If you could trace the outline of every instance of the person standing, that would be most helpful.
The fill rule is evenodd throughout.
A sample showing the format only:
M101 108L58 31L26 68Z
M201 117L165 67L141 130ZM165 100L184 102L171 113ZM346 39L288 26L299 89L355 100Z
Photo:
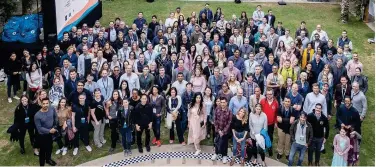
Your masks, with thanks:
M326 116L322 114L322 110L323 106L319 103L317 103L313 112L308 115L307 120L312 126L313 133L313 137L312 141L309 146L308 151L308 164L309 166L313 166L313 152L315 152L315 166L319 166L321 150L323 143L324 145L329 136L329 122Z
M183 109L182 116L182 121L181 121L183 133L184 135L184 133L187 128L188 117L187 117L189 106L191 103L194 96L194 94L192 90L192 83L187 83L186 85L186 89L183 94L182 97L182 111Z
M309 144L310 144L312 140L313 132L312 127L310 123L306 121L307 117L307 113L303 112L299 114L299 120L297 120L292 124L290 128L291 141L292 143L289 158L288 166L292 166L293 165L294 157L296 152L299 151L299 159L297 165L297 166L301 166L304 159L305 151L306 151Z
M46 163L52 166L56 166L56 162L51 159L51 157L53 146L53 138L55 133L58 133L57 128L57 117L56 112L53 108L49 107L49 100L48 98L44 98L43 100L42 98L42 107L35 115L34 120L36 127L37 130L39 134L38 139L39 144L40 142L40 147L39 162L40 166L44 166L45 164Z
M33 148L34 148L34 152L38 150L35 147L36 145L35 141L36 135L34 120L35 112L32 108L33 104L32 106L30 99L25 95L24 94L21 98L19 105L16 108L14 114L14 124L18 125L19 135L19 142L21 150L20 149L21 154L25 154L25 150L24 141L26 134L26 130L29 134L30 142ZM39 154L33 153L37 156Z
M278 136L277 153L278 151L277 158L279 161L282 157L284 151L287 161L289 156L290 148L291 144L290 143L291 138L290 133L290 127L293 122L294 124L296 114L294 109L291 105L291 100L289 97L285 97L284 100L283 105L278 109L277 118Z
M101 73L102 78L100 78L97 82L97 84L100 90L101 94L102 95L103 95L105 101L110 100L112 92L113 92L114 88L114 83L112 78L110 77L108 77L108 71L106 70L102 70Z
M231 126L233 137L233 157L230 163L230 167L231 166L235 163L235 157L237 157L237 151L238 142L240 145L240 162L243 167L245 163L245 143L248 131L249 131L248 122L248 111L243 107L237 111L236 115L235 115L232 117Z
M335 127L339 130L341 129L339 128L345 127L346 129L350 129L351 127L355 129L355 131L360 132L360 119L359 112L353 107L351 98L350 96L346 96L344 100L344 104L342 104L337 108L336 117L336 123Z
M326 100L325 96L320 93L319 86L317 83L314 83L312 86L312 88L313 92L307 94L304 101L303 110L305 113L310 114L313 110L314 112L315 106L318 102L319 103L323 106L322 109L322 114L323 114L330 117L331 113L328 113L327 111L327 107Z
M129 104L129 100L127 99L123 99L122 102L122 106L120 106L120 110L118 110L118 114L117 112L120 128L119 132L120 131L122 138L122 144L124 151L124 156L131 156L132 154L131 150L132 136L132 132L131 132L134 126L134 116L133 118L134 111L134 107L130 105Z
M229 104L228 103L225 97L220 97L220 106L218 106L215 110L214 122L215 132L218 142L216 143L215 144L215 153L211 158L213 161L216 160L218 154L222 154L222 161L225 165L227 162L227 156L228 144L229 132L232 119L232 113L227 104Z
M141 97L140 102L135 108L134 118L138 118L134 120L135 127L136 127L138 151L143 154L142 144L142 140L141 138L144 130L146 135L145 139L145 143L146 151L150 153L150 130L152 129L153 119L153 107L149 104L148 103L148 96L144 93Z
M155 137L153 138L152 143L153 145L157 145L159 147L161 146L160 135L160 128L162 120L162 115L164 115L163 111L165 111L166 105L165 99L161 94L160 96L158 86L153 86L151 89L151 93L149 96L149 102L152 108L153 116L153 132Z
M170 143L171 145L174 141L175 137L174 128L176 127L177 134L179 143L185 146L186 144L184 140L184 134L182 130L181 123L182 117L181 113L182 109L181 108L182 104L182 100L180 95L178 95L177 89L174 87L172 87L170 93L171 95L166 103L167 103L167 107L166 111L169 112L166 114L171 114L172 117L171 122L168 123L171 124L166 126L169 127L170 127Z
M115 149L116 145L116 143L118 140L119 135L118 132L119 123L118 114L119 109L121 106L122 100L119 95L119 92L116 90L114 90L111 97L106 103L105 109L107 118L109 119L109 124L111 131L111 147L109 151L109 153L113 153Z
M367 108L367 101L366 97L362 91L360 91L359 84L358 82L353 82L352 84L351 97L353 106L359 113L360 117L360 121L363 122L366 116ZM361 134L361 132L358 133Z
M17 57L15 53L12 53L6 67L5 67L4 71L7 75L7 88L8 102L11 103L12 101L11 94L11 90L13 86L13 98L17 100L21 99L17 96L17 92L20 86L20 80L21 68L22 66L20 61L16 59L18 58Z
M188 138L188 144L190 144L194 143L194 144L196 151L194 155L197 156L201 153L200 142L201 141L205 139L206 135L206 122L207 120L206 107L203 103L203 97L201 93L200 92L196 92L189 107L188 112L188 125L189 129Z
M277 113L279 106L279 105L276 99L274 98L272 89L270 89L266 91L266 98L262 99L260 102L261 106L267 117L268 126L267 131L271 141L272 143L273 141L274 128L277 121ZM273 151L272 147L268 150L269 152L269 156L273 156Z
M104 136L105 118L106 114L104 108L105 110L105 100L101 93L100 89L98 88L94 90L94 97L92 101L90 106L91 122L94 128L94 134L93 136L95 145L99 148L101 148L106 142L105 138L104 140Z
M37 68L37 64L34 62L32 63L31 63L30 67L26 75L26 80L28 84L29 90L29 98L34 99L34 97L37 91L41 89L42 89L42 72L40 68Z
M250 135L252 142L252 155L250 155L254 157L252 164L257 164L257 154L260 154L261 158L263 162L263 166L266 166L265 161L265 149L260 147L260 145L256 145L256 135L260 135L261 130L263 129L267 130L268 129L268 125L267 124L268 120L267 115L262 111L262 107L259 103L255 105L255 107L254 111L250 113L249 119L249 123Z
M345 127L342 127L340 131L340 134L337 134L334 138L333 143L334 149L334 153L332 162L331 166L347 166L348 153L351 147L350 144L350 140L348 136L345 134L347 133L345 129Z
M85 146L87 151L91 153L92 149L89 144L89 124L88 126L90 119L89 102L86 102L87 95L85 93L81 93L78 98L78 102L77 104L73 104L72 117L72 121L73 131L75 134L73 145L74 148L73 153L74 156L78 154L79 143L79 139L81 139Z
M240 108L244 107L248 113L247 98L243 96L243 90L242 88L238 88L237 91L236 96L232 97L229 103L229 107L233 114L234 115L236 115Z

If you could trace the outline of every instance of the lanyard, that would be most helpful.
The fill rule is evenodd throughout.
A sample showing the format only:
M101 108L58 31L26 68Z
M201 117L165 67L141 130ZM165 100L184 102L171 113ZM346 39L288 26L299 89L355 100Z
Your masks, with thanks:
M304 134L304 129L305 125L303 125L305 124L301 125L302 133L303 136Z
M28 116L27 112L28 114L28 106L23 106L23 107L25 111L26 117L28 117L27 114Z
M102 80L102 84L104 88L105 92L106 90L106 95L107 95L108 81L108 79L106 79L107 85L105 87L104 80L103 78Z

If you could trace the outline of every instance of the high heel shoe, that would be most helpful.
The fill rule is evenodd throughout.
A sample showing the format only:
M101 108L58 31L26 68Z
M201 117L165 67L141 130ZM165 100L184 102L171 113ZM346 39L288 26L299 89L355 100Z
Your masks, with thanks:
M233 157L230 162L230 166L233 166L235 162L235 157Z

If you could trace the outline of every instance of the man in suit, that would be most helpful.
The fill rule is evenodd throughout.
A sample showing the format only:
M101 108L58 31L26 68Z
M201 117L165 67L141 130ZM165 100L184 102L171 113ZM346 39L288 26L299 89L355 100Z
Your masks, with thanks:
M277 44L279 37L275 32L275 29L272 27L271 26L267 39L268 39L269 47L270 48L271 48L273 52L272 52L273 54L276 48L277 48L278 44Z
M129 44L127 45L131 46L133 42L137 42L138 40L137 35L132 31L134 30L130 29L128 31L128 35L125 36L125 41Z
M346 76L341 76L340 83L336 85L334 92L334 105L337 109L341 104L344 104L345 97L347 96L351 96L351 90L352 88L350 84L348 84L348 81Z
M268 14L263 17L266 18L267 22L268 23L270 27L274 27L275 20L276 18L273 14L271 9L269 9L268 12Z
M304 21L302 21L299 28L296 30L295 34L295 38L299 36L301 36L301 31L305 31L306 33L305 32L305 37L309 38L307 37L309 37L308 34L309 36L308 32L309 32L307 28L306 27L306 22Z
M275 30L276 34L279 34L277 35L281 36L285 35L285 28L283 27L283 23L282 22L278 22L277 26Z

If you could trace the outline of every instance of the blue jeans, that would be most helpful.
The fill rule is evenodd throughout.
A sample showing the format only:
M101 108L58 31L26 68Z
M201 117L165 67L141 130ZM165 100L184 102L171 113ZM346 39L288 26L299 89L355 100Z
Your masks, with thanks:
M129 127L125 128L120 128L120 132L122 137L122 145L124 150L129 150L131 149L132 135L131 128Z
M188 121L187 115L187 111L182 110L184 111L181 112L182 116L181 125L183 134L184 134L187 128L187 119Z
M301 166L302 163L304 159L305 152L307 148L305 145L301 145L295 142L293 142L291 146L289 157L289 159L288 166L292 166L293 164L294 157L296 152L299 151L300 153L299 152L299 157L298 161L297 166Z
M245 154L245 143L246 139L242 140L240 144L241 146L241 158L243 158L244 160ZM233 156L237 156L237 142L234 136L233 138ZM234 135L239 139L243 138L245 133L246 132L236 132L236 130Z
M17 94L19 82L18 84L16 83L12 83L11 76L8 75L7 80L7 94L9 99L11 96L11 89L13 86L13 92L14 96Z
M160 117L156 117L154 114L154 119L152 124L153 128L153 132L156 139L156 140L160 140L160 133L161 119L161 115Z

